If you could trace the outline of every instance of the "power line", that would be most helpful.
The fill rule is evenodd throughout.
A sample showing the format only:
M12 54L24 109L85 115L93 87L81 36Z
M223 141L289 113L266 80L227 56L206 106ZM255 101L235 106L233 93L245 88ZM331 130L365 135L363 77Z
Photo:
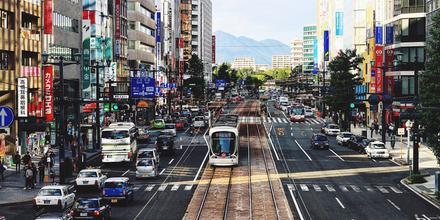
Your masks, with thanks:
M269 48L286 47L290 47L286 45L281 45L281 44L279 45L220 45L222 46L217 45L216 47L222 47L239 48Z

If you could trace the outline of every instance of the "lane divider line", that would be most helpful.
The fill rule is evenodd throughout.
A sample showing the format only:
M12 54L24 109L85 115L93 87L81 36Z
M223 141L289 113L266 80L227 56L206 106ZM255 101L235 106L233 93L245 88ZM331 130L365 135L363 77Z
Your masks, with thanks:
M297 202L292 190L289 190L291 196L294 203L296 209L299 216L300 220L304 220L304 218Z
M174 157L173 160L172 158L168 164L169 165L174 161Z
M295 142L300 148L303 152L308 158L311 162L312 160L312 159L306 152L298 142L296 139Z
M209 154L209 144L206 138L206 135L209 129L207 129L203 135L203 138L208 147L208 149L206 154L197 172L195 178L194 176L193 182L195 182L200 174L203 167L207 158L208 158Z
M398 210L401 211L401 208L399 207L389 199L386 200L394 207Z
M267 126L263 125L265 129L267 135L269 139L269 142L272 148L273 152L274 152L276 157L279 162L280 160L280 158L274 146L271 136L270 131L268 132L266 127ZM272 130L272 125L271 128L270 130Z
M122 176L124 176L131 170L129 169L123 173Z
M340 200L336 197L335 198L336 200L343 209L345 209L345 207Z
M336 152L331 149L328 150L330 151L337 157L342 161L346 161L341 157L336 153Z
M158 174L161 175L165 172L166 169L164 169L166 168L162 169L162 171Z

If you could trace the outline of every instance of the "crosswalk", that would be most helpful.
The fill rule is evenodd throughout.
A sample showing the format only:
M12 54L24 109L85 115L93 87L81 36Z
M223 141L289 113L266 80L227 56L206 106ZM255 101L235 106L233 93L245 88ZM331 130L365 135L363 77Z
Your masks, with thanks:
M290 122L288 119L280 117L262 117L262 122L265 123L271 123L284 124L297 123L301 123L311 125L315 124L318 125L325 123L325 120L321 118L306 118L304 122Z
M168 191L174 192L181 191L190 191L193 189L193 185L191 184L141 184L139 185L135 185L133 188L134 191L141 191L148 192L157 191L161 192Z
M295 188L293 184L287 184L288 189L294 191L296 190L304 192L345 192L349 193L350 192L354 193L369 192L376 192L384 194L388 194L392 193L399 194L406 192L405 190L401 189L396 186L369 185L361 186L351 184L347 185L343 185L321 184L299 184Z

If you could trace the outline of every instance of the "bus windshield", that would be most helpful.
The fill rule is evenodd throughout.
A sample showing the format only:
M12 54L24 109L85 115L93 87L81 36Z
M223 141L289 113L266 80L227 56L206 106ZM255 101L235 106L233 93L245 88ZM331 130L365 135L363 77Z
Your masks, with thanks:
M114 130L112 131L103 131L102 134L102 138L105 139L122 139L130 137L128 131L122 130Z
M303 108L292 108L291 110L291 114L298 115L304 115L304 111L305 112Z
M228 156L234 153L235 153L235 134L228 132L219 132L212 134L212 147L213 153L219 156L220 155L225 154Z

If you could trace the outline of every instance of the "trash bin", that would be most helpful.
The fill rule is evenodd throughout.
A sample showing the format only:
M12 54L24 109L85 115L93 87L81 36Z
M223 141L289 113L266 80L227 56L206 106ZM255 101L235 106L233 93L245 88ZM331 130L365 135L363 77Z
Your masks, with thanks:
M362 136L366 138L367 138L367 131L365 130L362 131Z

